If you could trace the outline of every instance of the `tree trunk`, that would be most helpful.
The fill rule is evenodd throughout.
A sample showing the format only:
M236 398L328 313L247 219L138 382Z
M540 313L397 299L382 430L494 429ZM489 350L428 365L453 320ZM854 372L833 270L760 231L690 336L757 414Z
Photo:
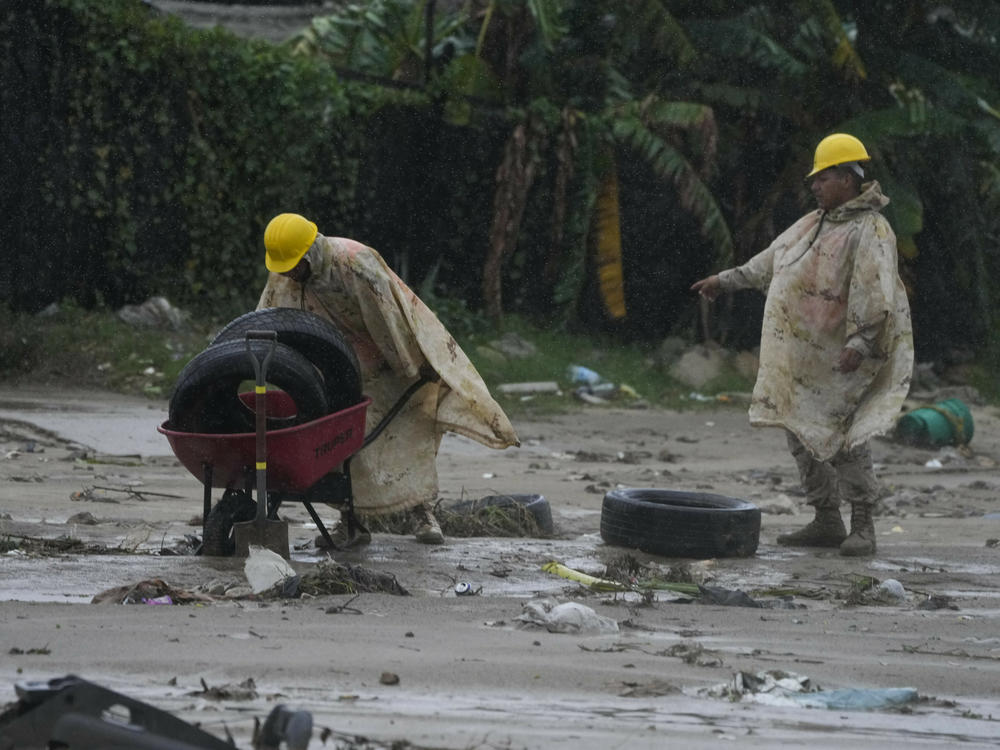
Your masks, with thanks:
M527 123L520 123L513 130L505 146L503 159L497 171L492 223L489 235L488 248L483 270L482 289L486 313L494 323L499 324L503 315L502 294L502 271L505 260L515 249L528 194L533 183L538 163L538 141L541 131L530 119Z

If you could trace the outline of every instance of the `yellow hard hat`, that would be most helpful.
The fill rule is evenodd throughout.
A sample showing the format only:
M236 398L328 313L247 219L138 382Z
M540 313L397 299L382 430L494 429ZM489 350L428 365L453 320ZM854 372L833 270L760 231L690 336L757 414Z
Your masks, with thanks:
M282 273L287 272L296 266L312 244L318 233L317 225L299 214L289 213L282 213L273 218L267 225L264 235L264 242L266 250L265 265L271 272Z
M817 146L815 152L813 169L806 177L811 177L823 170L835 165L853 162L869 161L870 157L861 141L855 137L844 133L835 133L824 138Z

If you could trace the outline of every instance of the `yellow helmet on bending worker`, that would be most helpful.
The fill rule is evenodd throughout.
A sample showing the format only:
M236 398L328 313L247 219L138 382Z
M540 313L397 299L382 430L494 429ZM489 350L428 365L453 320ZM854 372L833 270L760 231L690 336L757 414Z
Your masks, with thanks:
M829 167L844 164L869 161L871 158L862 142L855 137L844 133L834 133L821 140L815 149L813 170L806 177L810 178Z
M317 225L299 214L283 213L274 217L267 225L264 235L264 242L266 251L265 264L268 270L277 273L285 273L295 267L313 243L318 233Z

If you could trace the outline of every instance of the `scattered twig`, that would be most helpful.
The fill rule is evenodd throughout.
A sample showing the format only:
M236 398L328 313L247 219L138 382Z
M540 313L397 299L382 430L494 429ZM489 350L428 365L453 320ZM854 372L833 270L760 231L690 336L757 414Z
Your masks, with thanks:
M361 610L348 606L361 595L358 593L342 604L329 607L325 610L325 614L336 614L347 613L360 615L363 614Z

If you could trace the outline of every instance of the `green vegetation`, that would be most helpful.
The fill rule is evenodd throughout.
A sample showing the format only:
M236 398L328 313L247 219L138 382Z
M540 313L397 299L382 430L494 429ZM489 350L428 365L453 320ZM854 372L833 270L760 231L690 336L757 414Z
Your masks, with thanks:
M919 360L961 361L969 351L992 363L1000 356L1000 84L1000 22L993 0L854 2L850 0L471 0L461 3L391 0L338 4L284 45L243 39L222 30L198 31L138 0L10 0L0 11L0 132L8 159L0 179L0 230L8 254L0 270L0 297L14 310L31 313L67 298L87 310L138 303L157 293L204 316L250 307L263 282L260 235L270 216L291 209L311 216L325 233L357 238L378 249L409 283L431 278L436 295L503 330L511 314L564 330L581 330L650 342L672 333L692 338L699 321L687 287L713 269L749 258L813 204L802 181L819 138L838 129L856 133L873 153L872 171L893 201L886 212L899 238L902 273L910 291ZM705 313L706 324L728 346L751 347L759 331L760 307L732 297Z
M0 307L0 378L8 382L105 388L129 394L144 394L152 398L167 398L181 368L207 345L227 319L191 319L178 331L134 328L106 310L83 310L68 301L54 314L43 316L18 315ZM569 366L577 363L599 372L606 381L633 388L638 397L620 395L607 403L616 406L635 405L639 398L648 404L678 408L700 408L703 404L685 399L690 390L669 378L654 361L653 352L642 346L617 342L608 336L575 335L534 328L529 322L512 317L507 328L535 346L538 353L526 358L499 357L491 345L500 335L483 329L455 335L505 409L513 413L557 413L582 405L572 395L573 385L566 374ZM564 389L562 395L502 396L496 390L500 383L555 381ZM705 393L750 390L752 384L733 374L705 389ZM441 316L454 332L461 328L447 316Z
M9 382L37 384L63 384L74 387L99 387L132 394L143 394L153 397L166 396L180 371L188 360L207 345L211 332L207 327L196 325L174 332L133 328L106 310L83 310L71 302L61 304L59 311L43 317L12 313L0 306L0 377Z

